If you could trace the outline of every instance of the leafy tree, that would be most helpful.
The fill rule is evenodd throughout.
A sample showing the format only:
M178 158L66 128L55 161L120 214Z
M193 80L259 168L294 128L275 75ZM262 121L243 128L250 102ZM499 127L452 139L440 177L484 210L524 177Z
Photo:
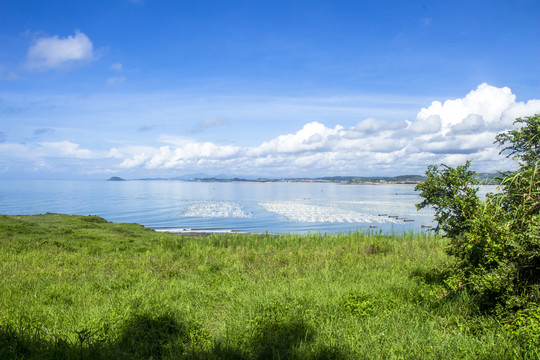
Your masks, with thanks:
M495 142L499 144L499 146L505 146L499 153L507 152L508 153L507 157L510 157L519 162L521 166L528 166L537 162L540 158L540 114L535 114L537 115L524 118L517 118L514 122L514 124L522 124L522 126L516 129L497 135Z
M455 237L464 232L470 227L469 223L476 210L480 200L477 195L478 187L473 186L479 184L475 177L476 173L468 169L470 165L469 160L465 165L461 165L456 168L449 167L443 164L439 166L435 165L429 166L426 172L426 180L416 186L415 190L420 191L420 195L425 199L420 203L415 206L420 209L431 206L435 209L435 219L438 224L436 230L438 233L441 229L450 237Z
M519 169L515 171L503 173L501 182L505 189L504 193L501 197L501 204L506 211L513 214L516 221L515 226L519 226L523 230L529 220L540 212L540 173L539 169L540 155L540 114L523 119L521 118L516 119L515 124L524 124L519 128L500 134L496 138L496 142L501 146L505 146L500 153L506 152L508 157L519 163Z
M455 168L444 165L427 167L427 180L416 187L424 200L416 208L433 207L438 224L437 231L443 231L450 241L448 251L456 260L453 275L448 281L456 289L467 289L473 293L480 308L489 311L496 311L500 314L539 314L540 300L540 114L522 119L518 118L515 123L522 126L498 135L494 141L502 148L501 153L517 162L518 170L500 173L500 190L482 200L477 195L475 172L469 170L470 162ZM540 320L536 326L540 329Z

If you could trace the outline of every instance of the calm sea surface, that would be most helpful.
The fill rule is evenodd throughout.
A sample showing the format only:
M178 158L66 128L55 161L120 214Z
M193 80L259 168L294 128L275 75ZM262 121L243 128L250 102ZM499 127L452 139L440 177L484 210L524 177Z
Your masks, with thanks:
M425 210L417 212L414 205L420 201L412 185L346 185L326 183L213 183L170 181L133 181L117 182L95 181L15 181L0 180L0 214L37 214L49 212L100 216L110 221L136 223L159 230L192 231L229 231L278 233L333 232L372 228L386 232L420 231L423 227L432 225L432 212Z

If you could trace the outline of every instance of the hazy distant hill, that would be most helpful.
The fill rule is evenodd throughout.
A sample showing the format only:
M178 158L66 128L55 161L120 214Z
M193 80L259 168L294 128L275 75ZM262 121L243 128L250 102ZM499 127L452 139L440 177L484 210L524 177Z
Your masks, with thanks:
M320 177L310 178L306 177L302 178L262 178L220 175L212 176L205 174L190 174L188 175L179 176L168 178L147 178L138 180L177 180L186 181L209 182L322 182L331 183L354 184L416 184L424 181L426 177L422 175L401 175L392 177L376 176L365 177L353 176L342 176ZM497 184L496 180L497 174L485 173L479 173L477 177L480 183L492 185ZM124 179L113 177L107 181L121 181Z

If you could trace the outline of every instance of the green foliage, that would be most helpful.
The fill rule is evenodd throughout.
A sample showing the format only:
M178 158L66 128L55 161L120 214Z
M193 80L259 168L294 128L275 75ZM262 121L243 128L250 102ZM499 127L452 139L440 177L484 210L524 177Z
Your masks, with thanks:
M519 163L521 167L528 166L537 162L540 157L540 114L536 114L536 115L524 118L517 118L513 124L521 124L521 126L516 129L497 135L495 142L499 144L499 146L506 146L501 150L501 154L506 151L507 157L511 157Z
M529 345L537 347L540 346L540 306L532 302L525 308L521 309L504 319L505 327L510 331L511 335L519 341L524 342Z
M496 136L496 142L501 146L506 146L500 151L506 153L519 164L518 170L501 173L499 192L487 195L486 199L481 201L476 194L477 189L472 179L474 172L467 170L471 163L455 168L430 166L426 172L428 179L417 187L424 201L416 207L434 206L439 226L450 240L449 252L456 260L454 273L448 281L456 291L466 288L474 294L478 307L485 311L495 311L503 318L520 314L520 320L532 313L523 311L540 300L540 114L523 119L516 119L522 127Z
M475 213L480 201L477 195L478 187L474 187L479 183L476 179L476 172L469 170L470 162L456 168L452 168L445 165L438 166L434 165L429 166L426 172L427 179L416 186L415 190L420 192L420 196L425 199L420 203L416 205L418 210L430 206L434 208L435 212L435 219L438 223L436 231L443 230L449 237L453 237L466 231L470 226L470 221Z

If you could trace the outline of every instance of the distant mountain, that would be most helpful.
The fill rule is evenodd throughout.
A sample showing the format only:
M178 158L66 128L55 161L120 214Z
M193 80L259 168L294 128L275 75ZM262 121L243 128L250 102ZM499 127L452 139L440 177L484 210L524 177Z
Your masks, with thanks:
M227 177L220 178L218 177L203 177L190 179L190 181L209 182L290 182L318 182L337 183L358 184L373 183L386 184L384 183L393 184L415 184L425 180L425 176L413 175L400 175L402 176L390 177L367 177L345 176L322 177L310 178L307 177L303 178L263 178Z
M119 177L115 177L115 176L110 178L106 181L127 181L124 179Z
M137 180L160 180L164 181L168 180L187 181L210 182L321 182L351 184L416 184L425 181L426 177L422 175L402 175L390 177L384 176L370 176L366 177L352 176L340 176L320 177L308 178L310 177L298 178L259 178L251 176L230 176L222 174L218 175L210 175L203 173L197 173L165 178L146 178ZM485 173L479 173L477 176L478 181L482 184L492 185L497 184L496 180L497 174ZM107 181L123 181L124 179L113 177Z
M385 184L383 183L396 184L416 184L424 181L427 177L420 175L398 175L400 176L388 177L355 177L350 181L353 183L378 183Z
M172 177L168 179L170 180L184 180L184 181L197 179L210 177L210 175L203 173L198 173L194 174L189 174L178 176Z

